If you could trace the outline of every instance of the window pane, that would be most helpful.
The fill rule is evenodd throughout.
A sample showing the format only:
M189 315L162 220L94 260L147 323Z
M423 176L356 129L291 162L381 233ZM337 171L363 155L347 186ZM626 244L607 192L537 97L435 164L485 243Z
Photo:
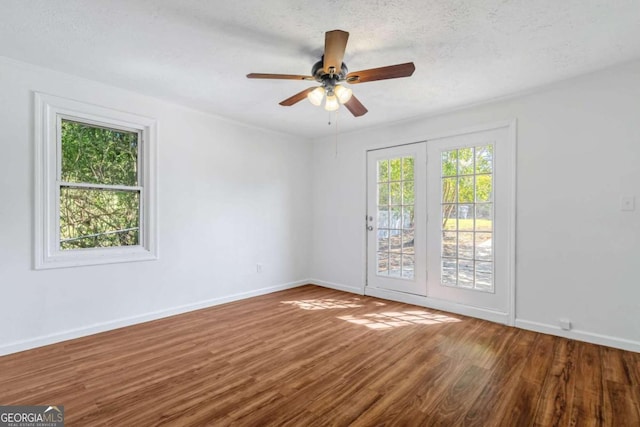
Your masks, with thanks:
M387 159L378 161L378 182L388 182L389 178L388 163Z
M414 207L412 206L404 206L403 209L403 221L402 228L406 230L407 229L412 229L414 226Z
M402 207L391 207L390 210L389 228L400 229L402 228Z
M402 166L403 170L403 180L408 181L413 181L414 179L414 158L412 157L407 157L403 158Z
M477 260L492 261L492 233L478 232L480 233L475 233L475 259Z
M489 173L493 172L493 145L487 145L489 146L476 147L476 174Z
M389 264L388 256L388 252L384 251L385 252L377 252L377 274L380 275L387 275L388 273L388 262Z
M474 261L470 260L464 260L460 259L458 262L458 285L461 287L474 287Z
M378 239L377 250L380 252L384 252L388 251L389 245L388 241L389 235L389 234L388 230L378 230Z
M457 200L457 178L446 178L442 180L442 203L455 203Z
M442 257L457 257L457 232L444 232L442 240Z
M63 120L61 126L62 162L61 181L117 185L138 186L138 170L137 166L138 148L138 133L112 129L107 129L71 121Z
M390 184L390 204L395 205L400 205L402 202L402 183L400 182L395 182Z
M472 176L467 177L463 177L459 178L458 183L458 201L461 203L470 203L474 202L474 181Z
M485 204L480 204L476 205L476 224L475 226L477 231L492 231L492 203L487 203Z
M381 205L388 205L389 203L389 187L387 183L380 183L382 184L378 184L378 204Z
M458 205L458 229L461 230L470 231L474 229L474 205L469 204Z
M463 148L458 150L458 167L459 175L469 175L474 173L474 148Z
M139 245L139 203L140 195L138 191L120 191L61 187L60 192L60 250L71 249L123 246Z
M390 180L393 181L401 181L402 177L402 159L400 158L393 158L395 159L390 159Z
M492 195L492 175L487 174L483 175L476 175L476 195L475 202L490 202Z
M414 254L415 250L414 249L414 240L415 234L414 230L403 230L402 237L402 252L405 254Z
M457 204L446 204L442 206L442 221L443 219L442 228L444 230L457 230Z
M401 277L401 263L402 255L399 253L390 253L389 256L389 276L397 277Z
M441 276L442 284L454 286L457 285L457 280L456 282L457 274L457 263L456 259L452 259L442 258L442 267Z
M402 277L405 278L412 279L414 276L414 263L415 265L414 255L410 255L404 254L402 256Z
M463 287L485 291L491 291L493 287L491 272L487 273L487 268L493 269L493 217L492 213L493 187L493 145L475 147L466 147L455 150L441 152L442 225L441 230L442 284ZM476 263L480 265L481 269L476 268Z
M476 262L475 267L475 286L477 289L489 291L493 290L493 278L492 271L493 267L491 262Z
M388 228L389 226L389 212L387 207L383 206L382 207L378 207L378 216L377 227L380 228Z
M459 232L458 235L458 257L472 260L474 256L474 237L472 232Z
M402 190L403 199L402 203L406 205L413 205L414 203L415 198L414 191L414 182L412 181L406 181L402 183L403 192Z
M449 176L453 176L457 175L457 150L453 150L451 151L446 151L442 152L442 176L444 177Z
M402 231L400 230L389 230L389 250L392 252L396 252L398 253L402 251Z

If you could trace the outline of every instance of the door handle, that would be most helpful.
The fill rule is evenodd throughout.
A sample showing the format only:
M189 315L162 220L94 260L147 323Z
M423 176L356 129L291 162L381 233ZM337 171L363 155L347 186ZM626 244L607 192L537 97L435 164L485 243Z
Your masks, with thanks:
M373 231L373 229L374 227L370 225L368 227L367 225L367 230L369 231Z

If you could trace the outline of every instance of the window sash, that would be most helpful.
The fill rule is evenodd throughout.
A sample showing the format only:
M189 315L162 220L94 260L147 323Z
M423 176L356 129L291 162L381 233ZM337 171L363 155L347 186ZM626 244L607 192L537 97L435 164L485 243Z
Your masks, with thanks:
M57 181L61 181L62 169L62 120L66 121L90 125L99 128L109 130L117 130L134 133L138 134L137 155L137 181L140 186L144 186L144 169L143 153L144 155L143 147L145 143L143 139L143 133L141 129L125 126L112 125L101 121L83 118L66 114L56 114L56 177Z

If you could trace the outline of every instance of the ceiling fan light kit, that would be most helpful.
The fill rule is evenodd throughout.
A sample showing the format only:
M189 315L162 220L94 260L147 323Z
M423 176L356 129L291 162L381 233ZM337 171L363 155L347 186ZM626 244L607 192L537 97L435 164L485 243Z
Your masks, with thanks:
M329 95L329 93L326 97L325 106L325 110L330 111L334 111L338 109L340 105L336 96L334 95Z
M254 73L247 74L247 78L258 79L316 80L321 86L306 89L279 103L284 106L292 106L306 97L314 106L321 106L324 99L324 108L328 111L335 111L343 104L356 118L369 112L366 108L353 94L352 90L339 83L346 83L353 84L411 76L416 68L412 62L349 73L346 65L342 62L346 48L349 33L341 30L333 30L325 33L325 47L323 57L312 68L310 76L282 74Z
M348 102L351 98L353 94L352 90L341 85L336 85L335 89L334 87L334 92L340 102L340 103L344 104Z
M323 98L324 100L325 91L323 87L318 87L309 92L307 96L307 97L310 102L314 105L319 107L322 103Z

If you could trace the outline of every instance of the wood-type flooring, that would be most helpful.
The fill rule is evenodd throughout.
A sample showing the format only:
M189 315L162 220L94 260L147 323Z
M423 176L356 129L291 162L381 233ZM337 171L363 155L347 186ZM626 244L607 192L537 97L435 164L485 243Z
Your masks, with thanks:
M252 298L0 357L0 405L64 405L66 426L198 426L202 425L277 426L516 426L640 426L640 354L536 333L435 310L311 286L302 287Z

